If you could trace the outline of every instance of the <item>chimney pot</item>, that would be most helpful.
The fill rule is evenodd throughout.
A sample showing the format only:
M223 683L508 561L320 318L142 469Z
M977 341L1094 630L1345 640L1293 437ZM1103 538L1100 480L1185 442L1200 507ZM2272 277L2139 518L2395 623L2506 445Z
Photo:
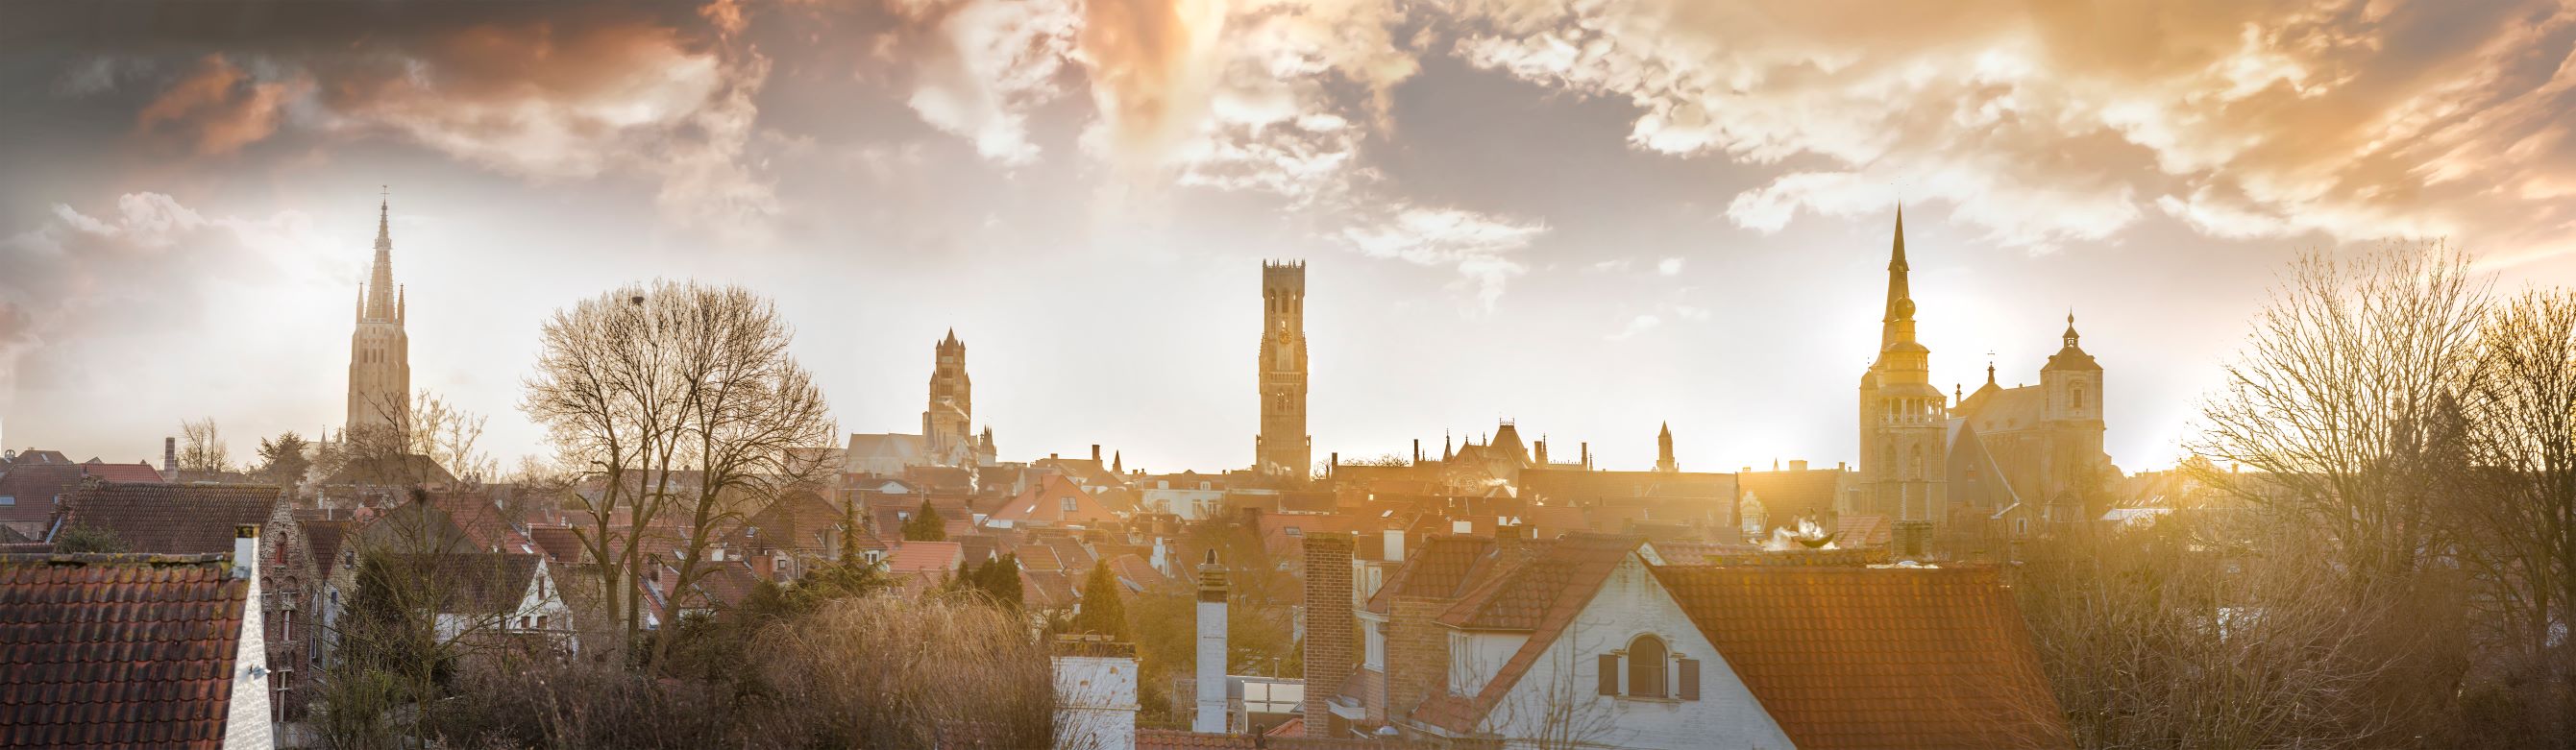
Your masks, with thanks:
M1101 458L1101 448L1100 444L1090 444L1091 460L1097 463Z

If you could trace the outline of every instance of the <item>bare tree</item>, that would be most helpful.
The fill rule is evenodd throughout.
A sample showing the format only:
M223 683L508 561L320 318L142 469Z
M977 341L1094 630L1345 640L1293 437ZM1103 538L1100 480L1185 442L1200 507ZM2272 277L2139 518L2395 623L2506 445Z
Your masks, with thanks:
M498 472L498 462L477 446L488 418L451 404L429 389L421 389L415 395L404 429L408 433L407 450L425 456L460 480L470 484L478 484L494 477Z
M232 469L227 446L220 435L218 426L212 417L186 420L181 423L182 438L176 464L180 470L192 472L219 473Z
M2326 550L2355 587L2388 583L2412 574L2437 550L2441 528L2436 515L2442 483L2463 460L2456 399L2471 387L2476 329L2487 303L2486 287L2469 279L2467 257L2438 243L2394 243L2349 262L2317 251L2300 259L2257 321L2240 361L2227 367L2227 385L2204 407L2203 435L2190 446L2200 456L2257 470L2262 481L2250 485L2234 481L2238 474L2213 475L2217 487L2272 513L2271 522L2313 525L2328 531L2335 543Z
M2496 651L2488 660L2502 683L2520 683L2494 691L2522 704L2520 713L2536 722L2521 729L2536 737L2556 737L2560 746L2576 746L2576 671L2563 650L2551 647L2567 623L2576 622L2576 296L2562 290L2525 295L2500 306L2484 323L2475 361L2479 372L2464 404L2475 470L2468 472L2448 511L2460 528L2460 560L2476 574L2482 640Z
M2328 540L2308 528L2249 521L2252 515L2228 506L2178 509L2143 527L2113 532L2074 526L2034 543L2013 583L2046 672L2080 748L2292 747L2329 749L2389 746L2419 727L2429 712L2392 711L2380 692L2438 642L2437 611L2394 591L2373 590L2366 605L2356 606L2333 569L2312 563Z
M576 497L590 524L576 533L600 567L609 601L622 601L629 638L640 632L641 604L626 589L644 578L646 542L663 526L674 527L678 574L672 588L683 591L708 571L703 554L722 528L739 520L749 504L766 498L777 488L822 471L821 453L809 447L828 443L834 429L812 377L786 353L792 335L771 304L746 290L679 282L625 286L557 313L544 327L544 347L522 408L549 430L564 462L579 467L597 489ZM667 512L676 523L657 525Z
M684 397L678 431L682 460L697 472L693 488L677 497L682 540L674 586L685 591L710 571L705 554L717 536L744 519L753 506L773 502L785 488L820 477L826 471L821 452L807 449L830 442L837 428L818 387L787 351L793 336L770 302L738 287L704 287L692 284L660 290L658 296L679 307L669 343L678 349L672 359ZM657 642L656 656L668 654L668 639Z

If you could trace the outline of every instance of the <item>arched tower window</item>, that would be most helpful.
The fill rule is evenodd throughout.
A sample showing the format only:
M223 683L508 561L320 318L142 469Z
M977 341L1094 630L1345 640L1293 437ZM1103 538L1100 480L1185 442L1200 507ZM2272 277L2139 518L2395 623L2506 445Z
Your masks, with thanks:
M2085 408L2085 394L2084 387L2080 384L2076 384L2071 387L2071 401L2073 409L2080 410Z
M1627 657L1628 695L1633 697L1660 698L1668 697L1666 676L1667 648L1659 638L1651 635L1640 635L1629 644Z

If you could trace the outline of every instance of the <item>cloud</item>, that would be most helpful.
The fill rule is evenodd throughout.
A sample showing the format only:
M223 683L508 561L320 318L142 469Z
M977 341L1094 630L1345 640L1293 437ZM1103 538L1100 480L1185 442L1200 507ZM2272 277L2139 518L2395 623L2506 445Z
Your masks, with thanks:
M1561 89L1627 101L1638 109L1628 143L1645 152L1799 166L1735 197L1726 213L1738 226L1776 231L1803 211L1836 218L1883 211L1899 199L1948 201L1953 221L1986 230L1997 242L2039 250L2109 237L2156 209L2215 237L2248 238L2321 231L2340 239L2478 231L2503 250L2545 241L2556 232L2523 230L2535 212L2566 222L2576 154L2558 121L2576 98L2576 10L2535 0L2470 3L1967 3L1899 6L1808 0L1714 3L1691 0L1613 0L1568 4L1526 0L1457 0L1446 5L1453 52L1474 65Z
M1351 224L1341 231L1338 239L1366 256L1400 260L1418 265L1453 267L1462 277L1452 287L1471 292L1483 310L1491 311L1511 278L1526 273L1528 266L1512 257L1548 231L1546 225L1454 208L1429 208L1409 205L1390 208L1383 216Z
M657 183L656 206L664 219L678 226L708 229L729 240L760 241L781 208L756 150L757 96L767 80L771 61L736 38L748 22L737 5L720 0L674 18L612 7L512 8L478 14L430 8L384 10L406 21L395 25L348 8L327 8L315 18L279 22L275 40L254 52L211 55L164 89L138 115L138 132L151 138L183 138L198 155L226 154L295 125L325 136L390 138L414 143L467 163L530 180L585 180L606 177L641 178ZM364 35L367 45L346 45L351 35Z
M1028 111L1063 94L1058 78L1074 52L1078 10L1065 0L964 0L955 2L897 0L892 9L909 24L925 32L895 40L909 43L897 53L912 57L915 81L906 103L929 124L943 131L970 139L982 157L1008 166L1033 162L1041 151L1029 138Z
M1672 257L1659 260L1656 269L1658 274L1664 276L1677 276L1684 267L1685 259L1678 257Z
M39 227L0 239L0 406L16 406L21 413L47 410L50 398L22 399L22 394L61 391L116 392L135 376L132 356L149 350L155 360L219 363L252 355L279 330L280 322L255 320L277 297L322 289L336 294L343 268L328 261L330 244L314 233L307 215L286 211L266 218L208 217L162 193L123 194L112 209L95 215L58 203ZM211 338L186 331L223 331Z
M1625 340L1650 331L1660 327L1663 321L1659 316L1652 314L1640 314L1629 319L1622 329L1606 337L1614 341Z
M178 143L200 156L229 155L276 132L286 103L311 85L301 76L281 81L258 81L221 54L207 55L179 81L163 91L137 114L136 134L147 139ZM113 86L118 70L111 58L99 58L76 72L66 85L77 92L97 92Z

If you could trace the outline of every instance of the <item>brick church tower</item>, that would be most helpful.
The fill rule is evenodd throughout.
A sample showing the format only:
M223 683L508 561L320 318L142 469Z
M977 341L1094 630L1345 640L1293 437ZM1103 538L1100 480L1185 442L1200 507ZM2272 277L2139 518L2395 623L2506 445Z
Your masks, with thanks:
M1937 523L1946 508L1946 396L1929 383L1928 348L1916 340L1915 302L1911 299L1901 209L1897 216L1888 277L1881 349L1858 388L1858 421L1860 441L1860 478L1866 513L1888 514L1900 522Z
M1256 443L1256 470L1264 474L1303 478L1311 465L1311 439L1307 432L1308 351L1303 330L1303 299L1305 292L1305 267L1302 261L1263 262L1264 327L1259 356L1260 390L1260 431Z
M346 431L408 429L409 384L408 343L405 327L405 301L403 289L393 283L390 255L392 247L389 234L389 202L380 202L379 232L375 241L372 271L368 284L360 292L351 346Z
M958 456L972 457L974 446L971 424L971 383L966 370L966 347L951 329L945 338L936 345L934 371L930 379L927 409L923 416L923 433L931 454L942 458L944 463L953 463Z

